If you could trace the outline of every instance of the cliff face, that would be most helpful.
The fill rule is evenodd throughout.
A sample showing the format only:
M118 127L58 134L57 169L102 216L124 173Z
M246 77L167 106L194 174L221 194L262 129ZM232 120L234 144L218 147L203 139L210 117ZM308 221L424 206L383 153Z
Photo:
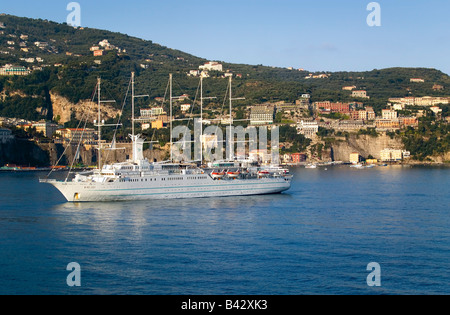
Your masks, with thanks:
M348 161L350 154L354 152L358 152L362 156L366 158L370 155L377 159L381 159L380 152L386 148L397 149L404 149L403 142L402 144L401 140L396 138L392 139L388 136L383 134L376 137L372 137L368 135L350 135L348 139L343 141L336 141L332 146L332 153L334 161Z
M59 123L63 124L70 121L73 113L77 119L80 120L84 117L88 117L88 120L92 121L95 120L98 115L98 104L90 101L81 101L76 104L72 103L64 97L50 92L51 99L53 111L53 119L59 118ZM110 118L114 118L120 114L120 110L118 110L107 104L101 104L101 111L102 119L106 120Z
M5 144L0 144L0 166L6 164L15 164L25 166L48 166L50 162L48 151L42 148L35 143L31 141L16 139L12 141Z

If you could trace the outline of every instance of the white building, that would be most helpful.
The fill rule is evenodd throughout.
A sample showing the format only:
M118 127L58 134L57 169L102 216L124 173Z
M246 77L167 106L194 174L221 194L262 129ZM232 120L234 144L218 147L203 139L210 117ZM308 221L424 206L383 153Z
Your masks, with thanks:
M396 103L392 105L392 109L395 110L404 110L405 108L405 104L400 103Z
M189 71L188 76L191 76L196 77L200 76L200 72L201 74L200 70L190 70L190 73Z
M317 122L315 121L306 121L302 120L298 125L297 129L299 133L299 134L303 134L306 138L313 138L317 133L319 129L319 126Z
M181 106L181 110L182 112L186 112L186 111L190 110L191 106L191 104L182 104Z
M405 152L399 149L385 149L380 152L381 161L386 162L392 162L401 161L403 158L405 153L405 157L409 157L410 154L408 155L409 152L405 151Z
M209 62L201 66L199 66L200 71L201 70L216 71L224 72L223 71L223 65L217 62Z
M430 108L430 109L433 113L437 115L442 113L443 110L439 107L437 106L433 106L431 107Z
M44 48L48 47L48 43L46 42L34 42L35 46L39 48Z
M156 108L141 109L140 112L141 116L144 117L149 117L161 115L165 113L163 108L161 107L154 107Z
M383 109L382 112L382 119L390 120L399 118L398 117L398 115L397 111L388 109Z

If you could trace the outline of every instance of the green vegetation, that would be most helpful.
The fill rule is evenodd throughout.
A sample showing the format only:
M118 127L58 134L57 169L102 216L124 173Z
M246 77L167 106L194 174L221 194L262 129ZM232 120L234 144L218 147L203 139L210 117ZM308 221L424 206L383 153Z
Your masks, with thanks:
M376 128L367 128L365 129L360 129L357 134L358 135L368 135L372 137L378 137L379 134L378 133L376 130Z
M280 139L280 143L286 142L292 144L292 146L281 151L282 154L287 153L304 152L311 142L312 141L304 136L305 135L298 134L297 129L288 125L283 125L285 126L280 126L279 131Z
M329 137L335 133L335 131L334 129L330 129L324 128L319 126L318 130L317 135L322 138Z
M406 150L410 151L413 158L417 160L422 161L430 156L442 154L450 151L450 125L440 121L433 121L430 119L422 119L419 123L417 130L409 126L404 132L401 133L402 140L405 146Z
M0 36L0 52L9 50L10 54L0 53L0 66L11 64L28 67L36 66L43 67L24 77L0 77L0 116L22 118L35 121L42 119L53 120L53 114L50 93L59 94L74 103L93 98L97 78L102 77L102 94L104 98L116 100L116 107L121 108L129 86L130 72L136 72L136 94L148 94L149 98L137 99L137 108L156 104L155 97L165 96L169 73L173 73L174 85L174 96L189 94L188 104L198 99L199 78L188 77L187 73L208 61L204 59L148 41L122 34L90 28L76 29L64 24L5 15L0 17L0 21L6 25L5 36ZM450 77L438 70L422 68L392 68L362 72L334 72L328 78L316 79L306 79L310 72L254 65L234 64L221 62L226 70L240 76L233 79L233 96L246 98L233 104L236 119L242 120L247 117L247 106L267 102L294 102L304 93L311 94L311 101L352 102L363 102L365 106L372 106L378 116L390 97L421 96L449 96L447 91L433 90L434 83L450 88ZM433 118L421 119L418 129L409 128L402 132L388 133L390 137L402 137L403 142L414 158L423 159L431 155L449 151L448 125ZM211 72L211 78L204 81L204 97L213 96L217 99L206 102L204 110L205 116L212 120L219 114L228 113L226 101L228 80L223 78L221 72ZM285 152L304 152L312 141L298 134L295 128L283 125L291 122L280 113L275 116L275 123L280 124L280 141L293 143ZM326 144L325 149L330 145L332 137L348 137L349 133L319 128L318 134ZM118 131L117 141L126 141L128 137L131 111L128 105L125 110L122 120L125 126ZM106 39L118 49L107 50L103 56L94 56L89 48ZM146 139L153 139L163 145L168 142L168 131L145 131ZM342 90L342 86L353 86L367 91L370 99L353 98L351 92ZM45 62L29 64L19 58L41 57ZM376 129L370 129L358 131L359 135L378 136ZM333 113L321 117L335 119L349 119L349 116ZM442 118L449 117L449 105L440 105ZM38 41L49 43L47 48L39 48L33 44ZM408 107L399 114L409 115L417 109ZM104 138L110 140L114 130L104 130ZM29 52L21 51L19 44L26 41ZM425 83L411 83L410 78L424 78ZM15 40L14 50L8 49L7 40ZM78 126L74 119L65 126ZM28 40L19 40L22 34L28 35ZM174 113L181 113L178 104L174 108ZM314 147L317 155L324 148ZM239 122L240 125L246 126L247 122Z
M343 120L349 120L350 118L349 116L341 113L333 112L334 113L325 114L321 114L318 116L330 119Z

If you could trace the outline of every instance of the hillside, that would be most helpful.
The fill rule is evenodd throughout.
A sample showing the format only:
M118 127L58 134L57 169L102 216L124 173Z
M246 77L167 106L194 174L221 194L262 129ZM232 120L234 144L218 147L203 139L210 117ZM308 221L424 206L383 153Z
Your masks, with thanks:
M150 94L151 100L165 93L169 72L174 74L174 95L188 94L194 98L198 84L198 78L188 77L187 73L205 63L207 60L148 41L122 34L90 28L76 29L67 25L49 21L2 15L0 21L0 66L11 64L40 69L25 77L0 77L0 116L25 118L33 120L53 118L52 95L58 94L74 104L82 100L88 100L92 98L97 76L104 80L105 97L117 100L116 107L120 108L127 89L131 70L136 72L136 93ZM450 77L437 69L395 68L376 70L365 72L340 72L328 73L328 78L307 78L310 72L254 65L234 64L222 62L224 69L236 74L241 74L243 78L235 78L233 87L234 95L247 98L235 106L248 105L270 101L294 101L304 93L310 93L313 101L362 101L351 97L351 92L341 90L343 86L353 85L360 89L365 89L371 98L364 101L366 105L373 106L377 112L385 106L389 97L418 96L447 96L446 90L435 92L432 88L435 83L450 88ZM205 81L205 94L217 97L216 106L221 107L226 91L227 81L218 77ZM90 48L105 40L116 48L94 57ZM420 84L410 82L410 78L422 78L426 81ZM137 106L148 106L148 100L139 102ZM26 62L27 58L34 58L34 62Z

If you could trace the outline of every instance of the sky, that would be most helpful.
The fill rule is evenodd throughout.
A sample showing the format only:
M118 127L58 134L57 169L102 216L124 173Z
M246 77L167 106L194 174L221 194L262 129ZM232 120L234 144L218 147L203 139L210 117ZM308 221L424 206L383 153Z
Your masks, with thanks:
M148 40L207 59L226 62L268 66L301 68L311 71L366 71L391 67L417 67L434 68L450 74L448 55L450 51L450 0L309 0L131 0L127 1L103 0L79 0L81 11L81 26L109 30ZM15 0L1 3L0 12L25 17L46 19L58 22L66 22L71 11L67 11L68 0ZM381 26L368 26L368 15L376 13L373 9L367 10L370 2L379 3Z

